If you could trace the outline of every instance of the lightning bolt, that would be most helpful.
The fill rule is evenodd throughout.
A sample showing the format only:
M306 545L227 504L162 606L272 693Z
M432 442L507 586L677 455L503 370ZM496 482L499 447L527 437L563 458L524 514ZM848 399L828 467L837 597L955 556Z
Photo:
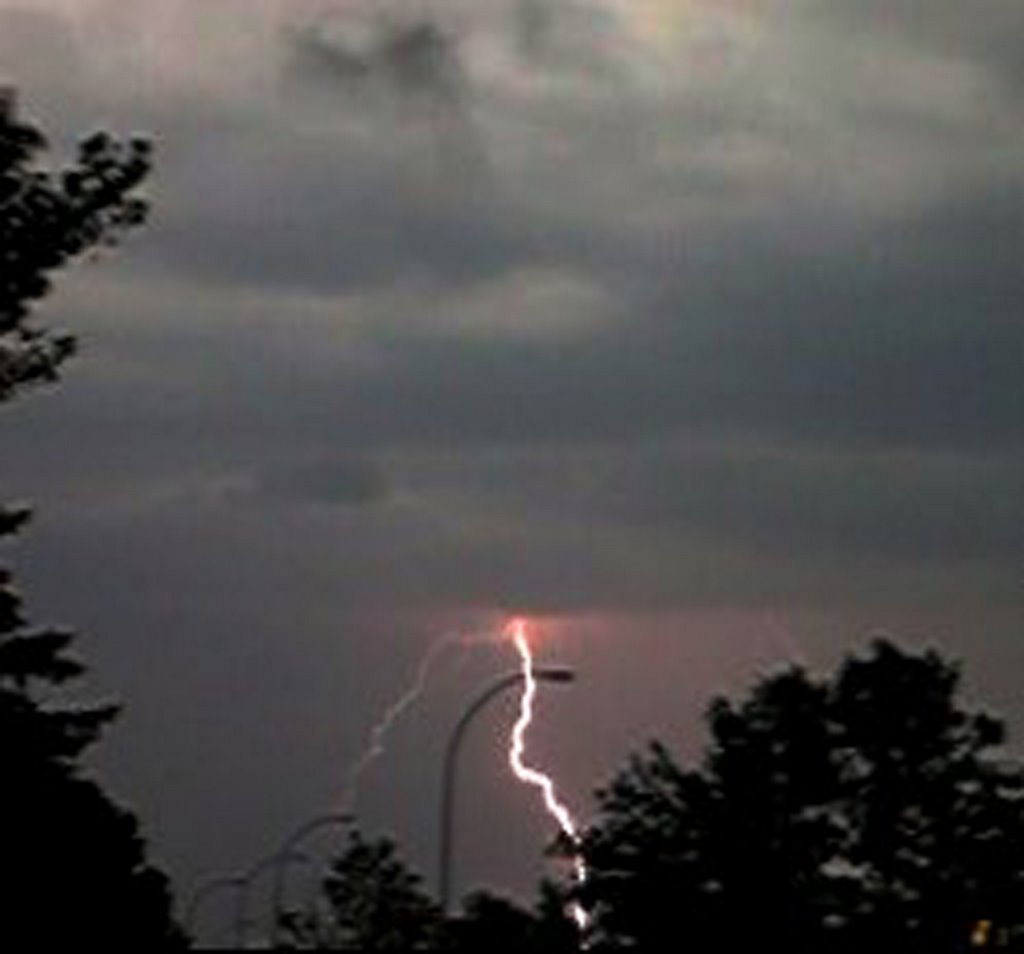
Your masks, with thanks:
M387 738L393 727L409 708L421 698L426 690L429 679L437 663L448 650L455 646L464 647L480 644L484 640L478 636L464 634L444 635L430 646L420 661L412 685L389 706L371 730L365 749L352 765L349 773L344 803L349 810L355 808L362 779L372 764L385 753Z
M533 706L538 686L534 674L533 657L524 620L515 618L508 626L508 632L520 656L523 685L518 718L514 725L511 737L508 760L513 773L519 780L540 790L546 811L554 818L563 834L575 850L573 858L574 875L578 885L585 884L588 874L585 862L580 852L580 839L577 825L570 811L558 798L553 779L544 772L526 765L524 761L526 733L533 720ZM572 916L581 932L585 931L589 923L588 914L578 902L574 902L571 907Z

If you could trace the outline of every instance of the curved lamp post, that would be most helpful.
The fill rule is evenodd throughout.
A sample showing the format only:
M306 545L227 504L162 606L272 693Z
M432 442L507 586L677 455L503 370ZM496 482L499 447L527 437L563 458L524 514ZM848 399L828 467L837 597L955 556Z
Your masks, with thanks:
M450 902L455 803L455 785L458 755L462 741L472 720L495 698L525 681L522 671L515 671L500 677L486 688L464 711L450 736L444 756L441 807L438 887L441 910L447 914ZM574 671L567 667L539 667L534 670L534 677L539 681L564 684L572 682L575 677Z
M333 826L349 826L355 823L355 817L349 813L329 813L312 818L298 827L283 841L280 850L270 858L274 866L272 896L272 914L273 920L270 933L271 947L276 948L278 943L285 889L285 876L286 870L291 861L306 857L297 850L301 842L321 829Z
M246 949L247 943L247 930L249 925L248 912L248 896L253 883L265 872L274 868L282 863L282 851L278 851L256 863L244 873L236 878L238 888L234 920L234 949ZM291 851L287 860L305 860L306 856L296 851Z
M215 875L204 881L194 892L185 910L184 917L184 928L190 938L194 938L197 920L200 908L207 899L221 889L230 888L239 891L242 885L242 878L236 874L229 875Z

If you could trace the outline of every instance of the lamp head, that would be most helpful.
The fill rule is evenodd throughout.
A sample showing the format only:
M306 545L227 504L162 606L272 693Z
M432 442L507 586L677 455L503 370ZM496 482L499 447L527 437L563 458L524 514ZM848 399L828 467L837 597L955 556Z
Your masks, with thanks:
M535 674L536 678L543 681L564 684L570 683L574 681L576 677L576 673L572 668L565 666L546 666L535 668Z

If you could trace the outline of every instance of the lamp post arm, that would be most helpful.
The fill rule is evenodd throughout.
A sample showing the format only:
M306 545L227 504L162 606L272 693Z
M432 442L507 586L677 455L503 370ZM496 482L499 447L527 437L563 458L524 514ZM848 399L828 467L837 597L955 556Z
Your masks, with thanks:
M234 947L240 951L247 947L248 910L248 892L253 882L260 873L268 868L273 858L266 858L258 862L237 878L238 888L236 899L234 922Z
M439 899L442 911L447 914L450 905L453 826L455 810L455 781L458 753L467 728L478 713L493 699L522 681L524 676L519 671L508 674L494 682L467 707L453 730L444 753L442 784L438 881Z
M347 813L328 813L311 819L301 825L288 836L272 859L274 865L271 908L273 918L270 933L272 947L276 948L278 944L284 896L285 880L285 872L290 861L298 857L297 847L306 838L323 828L335 825L351 826L355 820L354 815Z
M242 881L237 874L213 876L201 885L193 894L186 908L184 916L184 924L186 933L192 938L194 934L199 911L204 901L218 890L229 887L239 890Z
M438 885L439 899L443 913L447 913L450 901L454 827L457 760L463 738L473 719L496 697L524 681L524 672L516 670L500 677L489 686L466 708L452 732L444 753L442 781ZM570 683L576 677L572 669L559 666L547 666L534 669L534 676L537 680L554 683Z

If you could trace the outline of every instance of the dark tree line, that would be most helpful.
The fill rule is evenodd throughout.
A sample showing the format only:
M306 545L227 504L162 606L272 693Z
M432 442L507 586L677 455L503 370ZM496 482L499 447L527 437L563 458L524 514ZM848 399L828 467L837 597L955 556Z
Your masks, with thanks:
M701 767L683 770L659 744L637 757L600 795L600 817L587 836L586 854L593 878L584 895L595 917L595 942L614 948L669 939L694 950L783 950L789 952L863 952L872 948L938 954L968 950L973 943L1021 944L1024 909L1024 776L1000 755L1004 726L990 715L965 710L957 699L960 671L934 653L910 654L887 642L877 642L868 656L848 658L833 679L816 679L799 667L765 680L740 704L717 699L707 712L711 743Z
M48 144L40 129L18 118L14 92L0 89L0 401L8 399L35 382L55 380L59 366L74 352L74 338L69 334L44 327L35 319L34 308L51 291L54 273L84 254L116 244L126 231L143 223L148 205L136 190L150 170L150 143L138 137L126 143L100 131L81 141L76 162L56 173L41 164Z
M5 949L77 949L94 944L143 950L184 946L184 939L171 917L168 882L145 858L145 848L135 817L108 797L83 768L82 758L118 713L116 706L71 704L62 693L75 686L86 669L71 652L72 633L32 626L8 567L0 569L0 937ZM114 242L145 218L146 204L137 192L149 169L149 145L139 139L125 143L99 132L81 142L76 161L56 172L43 165L47 142L39 129L18 117L12 92L0 94L0 402L8 402L32 386L56 380L59 367L73 353L74 339L37 321L36 306L50 293L55 273L75 259ZM27 523L27 509L0 505L0 539L8 541Z
M459 914L447 916L425 887L421 877L405 864L394 841L386 837L367 839L356 830L330 865L313 904L284 914L282 946L294 949L475 952L492 950L567 952L578 950L580 937L566 910L567 894L553 884L542 883L535 905L531 909L483 890L468 895Z
M289 942L296 948L573 951L584 939L590 950L675 949L691 952L780 951L789 954L864 954L869 951L945 954L981 949L1024 950L1024 776L1000 754L1005 732L999 721L958 702L959 669L933 652L910 654L887 642L876 642L865 656L850 656L830 679L796 668L762 679L740 702L716 699L706 712L711 741L699 766L684 769L660 743L635 756L598 795L598 813L582 843L590 878L583 890L547 885L533 910L489 894L470 895L459 917L444 919L417 877L404 868L390 842L366 843L356 836L335 862L323 886L318 907L290 916ZM583 940L566 914L566 903L574 896L586 906L592 923Z

